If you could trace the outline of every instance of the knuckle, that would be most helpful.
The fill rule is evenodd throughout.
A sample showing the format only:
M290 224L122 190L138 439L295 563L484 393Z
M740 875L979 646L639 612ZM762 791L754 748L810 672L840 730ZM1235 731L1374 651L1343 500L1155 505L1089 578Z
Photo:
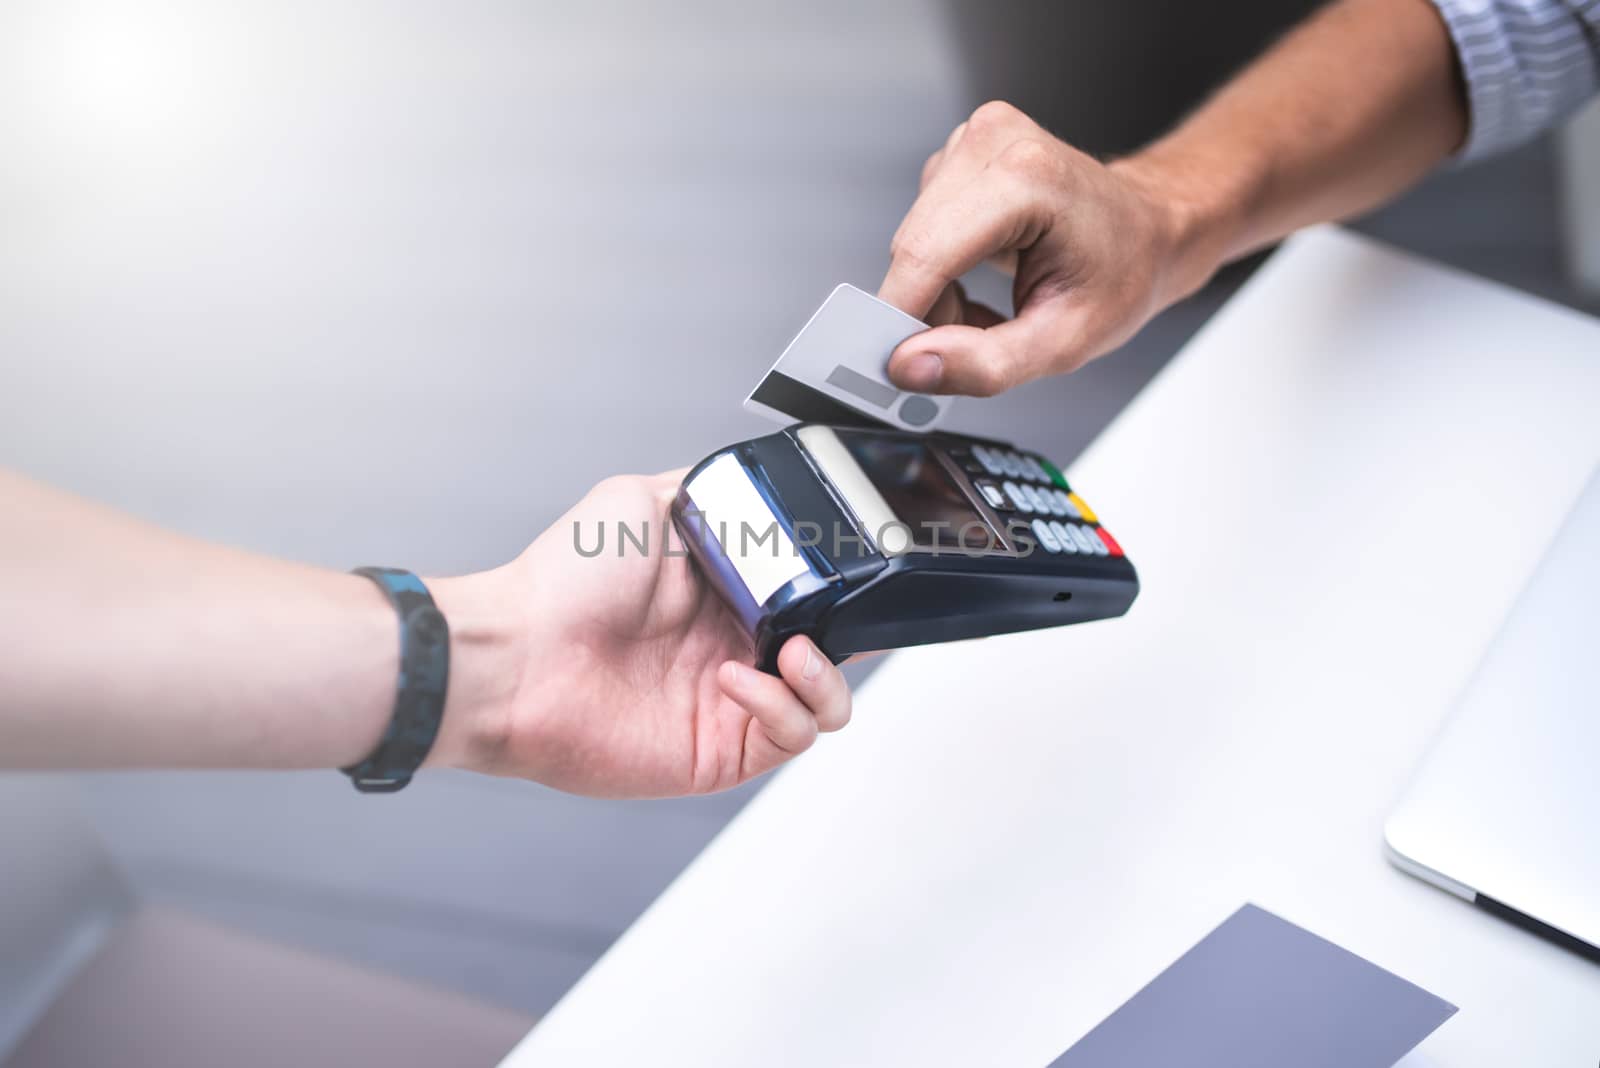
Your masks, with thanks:
M997 164L1006 171L1030 177L1046 173L1053 163L1053 154L1049 145L1039 138L1025 137L1009 143L997 157Z
M891 243L890 256L894 267L913 272L920 273L930 268L934 257L931 241L923 231L898 232Z
M904 256L908 238L906 228L902 225L893 235L889 244L889 254L892 261L898 261Z
M611 475L604 478L595 485L593 492L597 494L608 496L617 496L625 494L636 488L638 480L635 476L621 475Z
M1012 376L1008 365L998 360L990 359L976 363L971 369L971 382L972 392L975 396L990 397L1003 392L1010 387Z
M1003 100L991 100L981 105L973 111L968 120L969 127L976 131L986 131L1004 128L1013 124L1020 120L1026 120L1026 116L1015 106Z

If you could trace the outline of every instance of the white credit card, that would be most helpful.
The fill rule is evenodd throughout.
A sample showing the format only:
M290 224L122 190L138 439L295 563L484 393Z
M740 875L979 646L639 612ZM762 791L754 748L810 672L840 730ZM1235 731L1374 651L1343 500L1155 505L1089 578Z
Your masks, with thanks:
M852 285L840 284L831 293L744 402L745 409L785 424L797 421L850 426L892 427L917 432L933 431L944 421L953 398L902 391L889 380L886 367L891 354L903 339L927 329L927 325Z

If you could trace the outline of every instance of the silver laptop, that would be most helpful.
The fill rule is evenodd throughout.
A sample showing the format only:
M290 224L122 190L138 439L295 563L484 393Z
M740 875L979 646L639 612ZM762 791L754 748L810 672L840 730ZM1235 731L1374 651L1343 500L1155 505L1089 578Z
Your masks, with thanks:
M1596 471L1486 655L1414 782L1385 827L1390 858L1402 869L1587 956L1600 959L1600 473Z

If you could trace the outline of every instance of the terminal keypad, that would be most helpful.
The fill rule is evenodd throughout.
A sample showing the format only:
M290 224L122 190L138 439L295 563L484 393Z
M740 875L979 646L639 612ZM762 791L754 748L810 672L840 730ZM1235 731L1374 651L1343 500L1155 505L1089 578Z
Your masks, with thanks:
M1058 469L1043 458L998 446L973 445L969 457L959 457L982 497L1006 521L1017 520L1027 527L1037 545L1049 553L1089 556L1123 556L1119 543L1099 524L1098 517L1083 499L1073 492Z

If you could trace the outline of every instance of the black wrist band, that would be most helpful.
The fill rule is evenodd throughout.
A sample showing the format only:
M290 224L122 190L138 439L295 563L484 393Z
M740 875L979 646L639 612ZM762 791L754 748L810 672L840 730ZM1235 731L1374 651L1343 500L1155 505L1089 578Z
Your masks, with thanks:
M382 589L400 617L400 661L397 690L393 714L384 735L375 750L363 761L342 769L360 792L394 792L407 785L430 751L440 728L448 686L449 636L447 624L420 578L402 569L363 567L352 572L370 579Z

